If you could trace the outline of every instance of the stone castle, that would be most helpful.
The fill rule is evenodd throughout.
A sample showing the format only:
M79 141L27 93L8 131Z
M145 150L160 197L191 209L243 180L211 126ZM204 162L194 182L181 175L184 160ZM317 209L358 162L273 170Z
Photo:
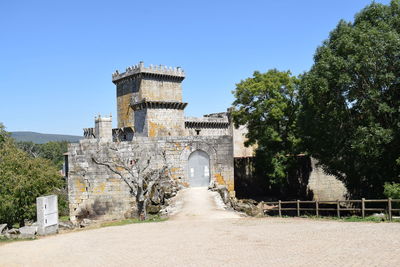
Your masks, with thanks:
M95 117L95 127L84 129L84 139L77 144L70 144L66 159L70 213L71 220L75 221L85 217L104 219L116 219L135 216L133 208L136 200L132 195L130 184L122 178L121 171L127 170L126 166L135 164L137 151L163 151L164 158L147 155L143 156L151 158L150 164L153 169L160 169L167 161L171 178L182 186L207 186L211 184L226 186L231 196L235 196L235 167L237 172L238 181L243 182L241 175L247 179L253 179L247 167L243 165L245 172L241 174L236 159L253 157L253 148L244 146L246 127L234 128L228 112L209 114L200 118L185 117L184 110L188 104L183 102L181 82L186 78L182 68L168 68L164 66L145 66L142 61L139 64L128 68L122 73L116 72L112 74L112 81L116 86L118 128L112 128L112 117ZM325 174L313 164L307 187L314 192L314 198L327 200L334 199L342 199L346 192L343 185L333 177ZM109 168L112 162L115 168Z
M235 193L234 184L234 157L252 156L253 150L244 146L244 128L235 129L227 112L207 115L200 118L184 117L184 109L188 104L182 101L182 88L181 83L185 77L184 71L180 68L169 68L162 66L153 66L145 67L142 61L139 64L128 68L123 73L115 72L112 76L112 82L116 85L118 128L112 129L112 118L98 116L95 120L95 127L83 129L85 138L78 144L70 144L68 152L68 184L71 220L74 220L85 211L90 217L115 218L128 217L132 215L131 207L134 200L129 192L130 188L120 179L116 173L103 166L94 163L94 157L101 157L106 158L115 157L115 152L112 157L106 150L111 147L123 159L129 160L132 153L135 149L141 149L165 151L165 159L169 165L171 177L180 184L186 186L207 186L211 183L226 186L233 197ZM153 158L151 164L156 167L161 166L160 159Z

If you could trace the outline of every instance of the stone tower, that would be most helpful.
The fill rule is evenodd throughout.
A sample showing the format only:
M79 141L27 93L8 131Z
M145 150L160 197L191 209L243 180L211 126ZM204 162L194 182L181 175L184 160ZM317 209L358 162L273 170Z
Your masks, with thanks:
M187 104L182 102L182 90L181 83L186 76L181 68L168 68L164 66L153 66L145 67L142 61L137 66L128 67L124 73L115 72L112 76L112 81L116 85L117 99L118 128L122 128L129 127L133 128L136 136L146 136L150 137L167 136L181 136L185 135L185 128L184 115L183 111Z

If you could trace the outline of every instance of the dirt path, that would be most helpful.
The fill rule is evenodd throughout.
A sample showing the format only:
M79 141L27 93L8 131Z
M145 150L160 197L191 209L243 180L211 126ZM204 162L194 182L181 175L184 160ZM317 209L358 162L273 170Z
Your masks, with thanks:
M348 223L332 221L321 221L290 218L286 219L274 218L242 218L236 213L223 210L215 200L215 194L201 188L184 190L181 194L183 205L181 211L168 221L159 223L133 224L124 226L103 228L58 235L27 242L11 243L0 247L0 266L164 266L312 266L400 266L400 224L392 223Z

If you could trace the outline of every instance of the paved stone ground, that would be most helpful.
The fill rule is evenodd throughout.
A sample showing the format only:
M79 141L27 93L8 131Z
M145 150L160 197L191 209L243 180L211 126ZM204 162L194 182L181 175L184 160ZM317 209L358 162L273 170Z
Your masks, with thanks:
M183 190L180 194L184 200L182 210L169 221L157 223L135 224L68 233L39 239L34 241L10 243L0 246L0 266L163 266L400 266L400 223L349 223L333 221L310 220L297 218L244 218L233 212L221 210L215 201L215 194L203 188Z

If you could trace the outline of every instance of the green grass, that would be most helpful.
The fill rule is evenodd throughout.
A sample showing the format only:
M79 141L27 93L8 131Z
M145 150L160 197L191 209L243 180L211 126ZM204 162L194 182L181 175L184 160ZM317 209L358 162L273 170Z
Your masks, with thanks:
M59 221L64 222L70 221L69 220L69 216L60 216L59 219Z
M11 239L4 237L0 237L0 246L2 242L3 243L8 243L22 241L31 241L37 239L35 238L24 239L16 238Z
M158 222L162 222L167 220L167 218L162 218L158 216L154 216L156 217L151 217L145 220L140 220L135 218L109 222L102 223L100 226L102 227L119 226L130 224L139 223L143 223Z

